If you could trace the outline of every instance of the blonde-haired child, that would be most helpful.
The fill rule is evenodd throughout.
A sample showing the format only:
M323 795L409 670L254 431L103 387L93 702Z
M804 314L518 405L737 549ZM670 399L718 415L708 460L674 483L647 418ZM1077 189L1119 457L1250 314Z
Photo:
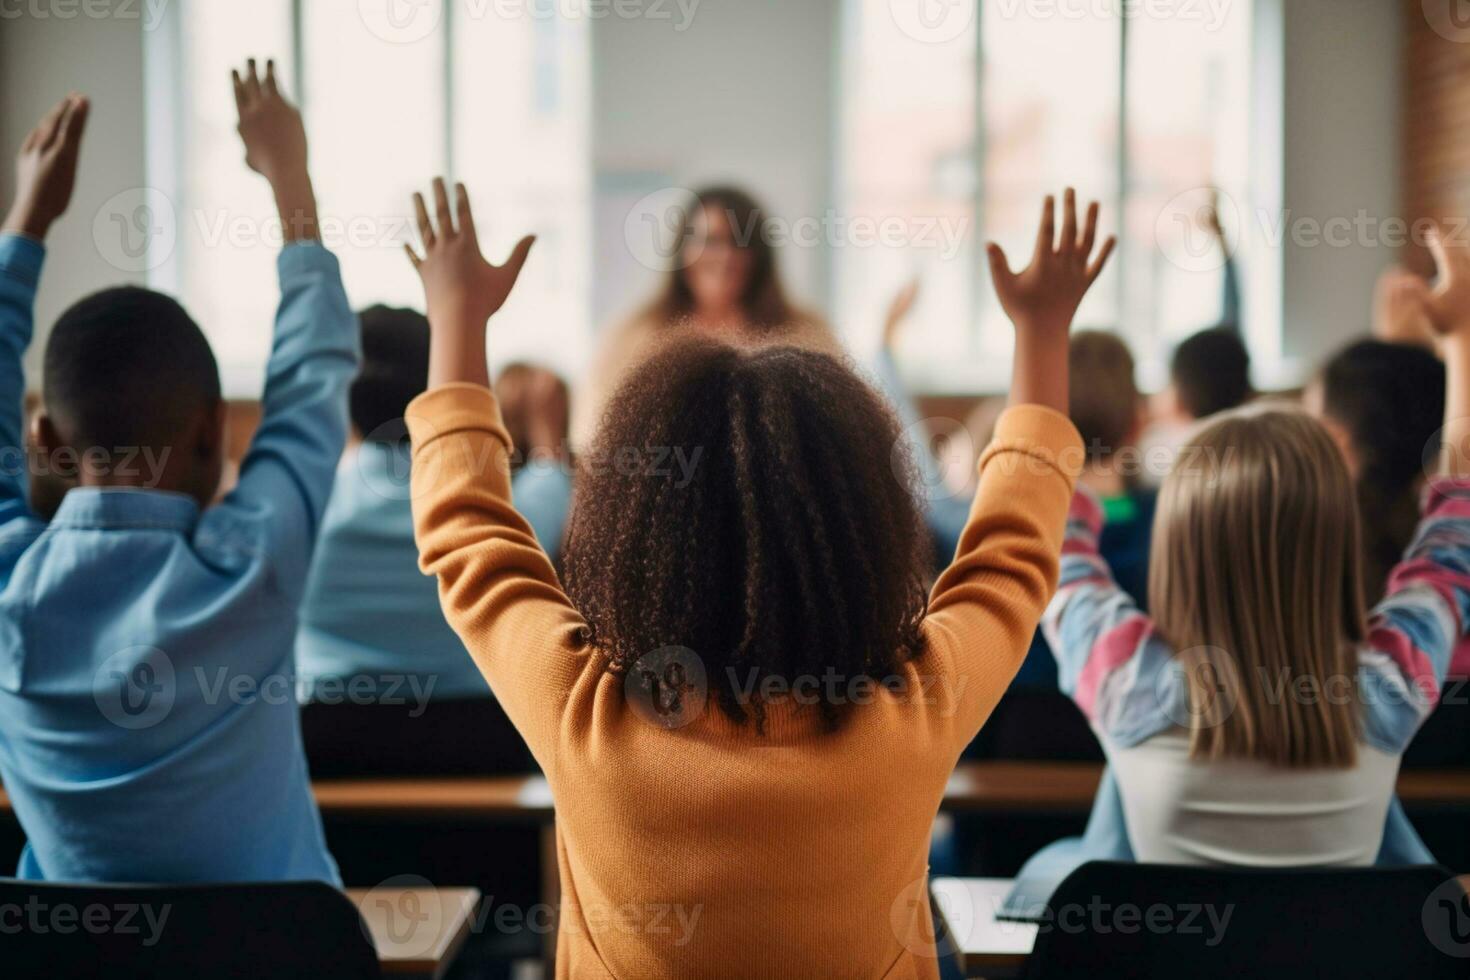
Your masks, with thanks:
M1061 683L1097 730L1121 789L1129 841L1139 861L1257 865L1369 865L1379 853L1401 754L1435 704L1470 605L1470 466L1455 450L1470 432L1470 250L1435 242L1441 284L1421 297L1427 315L1444 338L1450 377L1442 474L1427 487L1420 531L1391 577L1385 599L1368 614L1363 608L1357 507L1351 478L1328 432L1304 414L1276 409L1231 413L1203 429L1187 444L1162 489L1153 545L1148 616L1119 589L1096 549L1102 514L1094 498L1078 493L1069 520L1059 591L1043 622L1058 660Z

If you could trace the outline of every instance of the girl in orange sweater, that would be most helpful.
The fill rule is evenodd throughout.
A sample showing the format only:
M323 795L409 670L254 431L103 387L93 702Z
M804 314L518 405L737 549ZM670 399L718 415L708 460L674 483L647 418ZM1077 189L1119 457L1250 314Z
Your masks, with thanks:
M545 771L556 801L560 891L558 977L935 977L927 882L928 833L953 766L1018 669L1056 580L1064 520L1084 452L1066 413L1069 322L1114 245L1096 249L1097 205L1079 229L1074 193L1067 192L1059 238L1048 198L1032 263L1016 275L993 244L989 248L997 293L1017 329L1012 404L980 462L979 490L955 560L925 600L923 532L899 426L880 398L834 358L788 347L735 349L708 341L668 350L632 374L614 397L580 469L566 551L566 588L509 499L508 442L486 375L485 323L504 302L532 246L526 238L502 267L482 259L463 186L452 211L443 181L434 182L435 221L415 196L424 255L408 251L424 283L432 335L430 390L409 406L414 514L423 570L438 577L445 613Z

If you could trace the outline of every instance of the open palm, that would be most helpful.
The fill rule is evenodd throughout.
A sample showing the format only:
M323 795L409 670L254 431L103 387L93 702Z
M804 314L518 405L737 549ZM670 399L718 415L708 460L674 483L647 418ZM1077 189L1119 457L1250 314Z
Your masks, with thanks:
M42 240L50 226L68 207L74 189L81 142L89 109L89 102L81 96L73 95L57 103L27 136L16 159L16 195L9 215L4 222L5 230L23 233Z
M512 290L534 242L534 235L522 238L503 265L496 266L486 260L480 250L473 215L466 190L462 183L456 185L456 207L451 211L444 180L436 178L433 183L435 215L432 221L422 194L414 194L415 211L424 253L421 258L407 243L404 248L424 284L428 316L433 320L440 318L479 327L501 308Z
M1099 206L1095 201L1089 206L1085 225L1079 237L1075 191L1068 189L1065 195L1063 222L1059 241L1055 230L1055 198L1046 197L1035 249L1030 264L1020 273L1012 272L1003 250L993 242L987 246L996 293L1006 313L1019 329L1058 329L1066 331L1087 291L1100 274L1117 241L1109 236L1094 260L1092 256L1096 241Z

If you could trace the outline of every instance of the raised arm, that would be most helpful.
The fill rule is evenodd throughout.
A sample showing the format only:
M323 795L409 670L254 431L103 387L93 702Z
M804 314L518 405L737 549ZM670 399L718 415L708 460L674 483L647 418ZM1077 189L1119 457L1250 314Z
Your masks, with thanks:
M1098 210L1094 203L1079 237L1074 192L1067 191L1061 240L1055 242L1055 200L1047 198L1032 264L1022 273L1014 275L998 245L988 247L997 294L1017 330L1010 408L998 422L994 441L981 457L978 489L954 561L935 583L924 628L930 640L948 654L961 701L955 713L961 737L983 722L1022 662L1042 612L1055 586L1065 516L1083 457L1081 441L1066 414L1068 406L1068 332L1080 301L1100 273L1114 243L1110 237L1094 259Z
M1059 687L1070 696L1093 725L1129 745L1157 733L1172 724L1160 697L1161 673L1174 663L1167 648L1154 635L1152 623L1129 594L1119 587L1098 547L1105 516L1099 501L1090 491L1080 490L1074 495L1067 522L1058 589L1042 619L1042 630L1057 661Z
M27 458L23 436L24 354L32 339L34 299L44 258L44 240L53 222L67 209L73 191L81 142L89 109L87 99L73 94L55 105L26 137L16 159L16 193L0 231L0 530L16 518L30 516L27 498Z
M1426 491L1423 518L1413 543L1390 577L1388 593L1371 616L1368 643L1359 665L1367 715L1365 737L1378 747L1391 752L1401 752L1437 704L1455 648L1465 636L1470 618L1470 242L1448 242L1435 234L1430 243L1438 268L1438 282L1432 290L1420 281L1415 292L1419 307L1441 342L1447 373L1445 420L1438 473Z
M244 76L232 72L247 165L267 178L275 197L286 243L278 259L281 295L262 405L262 421L243 463L238 487L206 517L206 522L246 522L264 535L260 543L282 595L291 600L302 591L315 538L347 433L346 391L358 367L359 329L342 287L337 259L317 241L317 208L308 172L306 138L299 113L279 92L272 61L261 79L252 59Z
M422 196L414 196L424 255L407 250L423 282L431 331L430 390L410 404L406 418L414 449L411 483L416 536L422 570L437 577L444 612L507 712L544 767L551 761L563 706L582 671L591 664L584 622L564 594L551 564L529 525L512 505L509 457L512 448L488 383L485 347L486 322L506 299L529 252L533 239L522 239L504 266L493 266L481 256L468 197L462 185L456 188L457 206L452 215L443 180L434 181L435 220L431 220Z

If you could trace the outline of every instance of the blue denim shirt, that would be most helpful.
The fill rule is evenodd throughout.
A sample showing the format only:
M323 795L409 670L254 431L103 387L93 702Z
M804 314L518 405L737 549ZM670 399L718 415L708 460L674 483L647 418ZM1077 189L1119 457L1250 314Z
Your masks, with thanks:
M442 613L436 580L419 571L409 488L410 454L407 446L367 442L343 457L302 608L296 653L304 698L339 703L402 703L418 706L433 698L491 697L487 682ZM565 467L552 463L532 460L513 477L513 505L525 516L553 562L558 553L570 506L571 480Z
M31 339L34 295L45 252L34 240L0 237L0 394L0 529L0 774L28 840L18 874L28 878L141 882L306 879L340 882L310 789L290 672L297 608L347 428L345 391L358 365L358 326L343 291L336 259L317 243L288 244L279 256L281 297L260 425L233 493L203 513L190 497L148 489L72 489L48 526L28 510L21 442L22 354Z

